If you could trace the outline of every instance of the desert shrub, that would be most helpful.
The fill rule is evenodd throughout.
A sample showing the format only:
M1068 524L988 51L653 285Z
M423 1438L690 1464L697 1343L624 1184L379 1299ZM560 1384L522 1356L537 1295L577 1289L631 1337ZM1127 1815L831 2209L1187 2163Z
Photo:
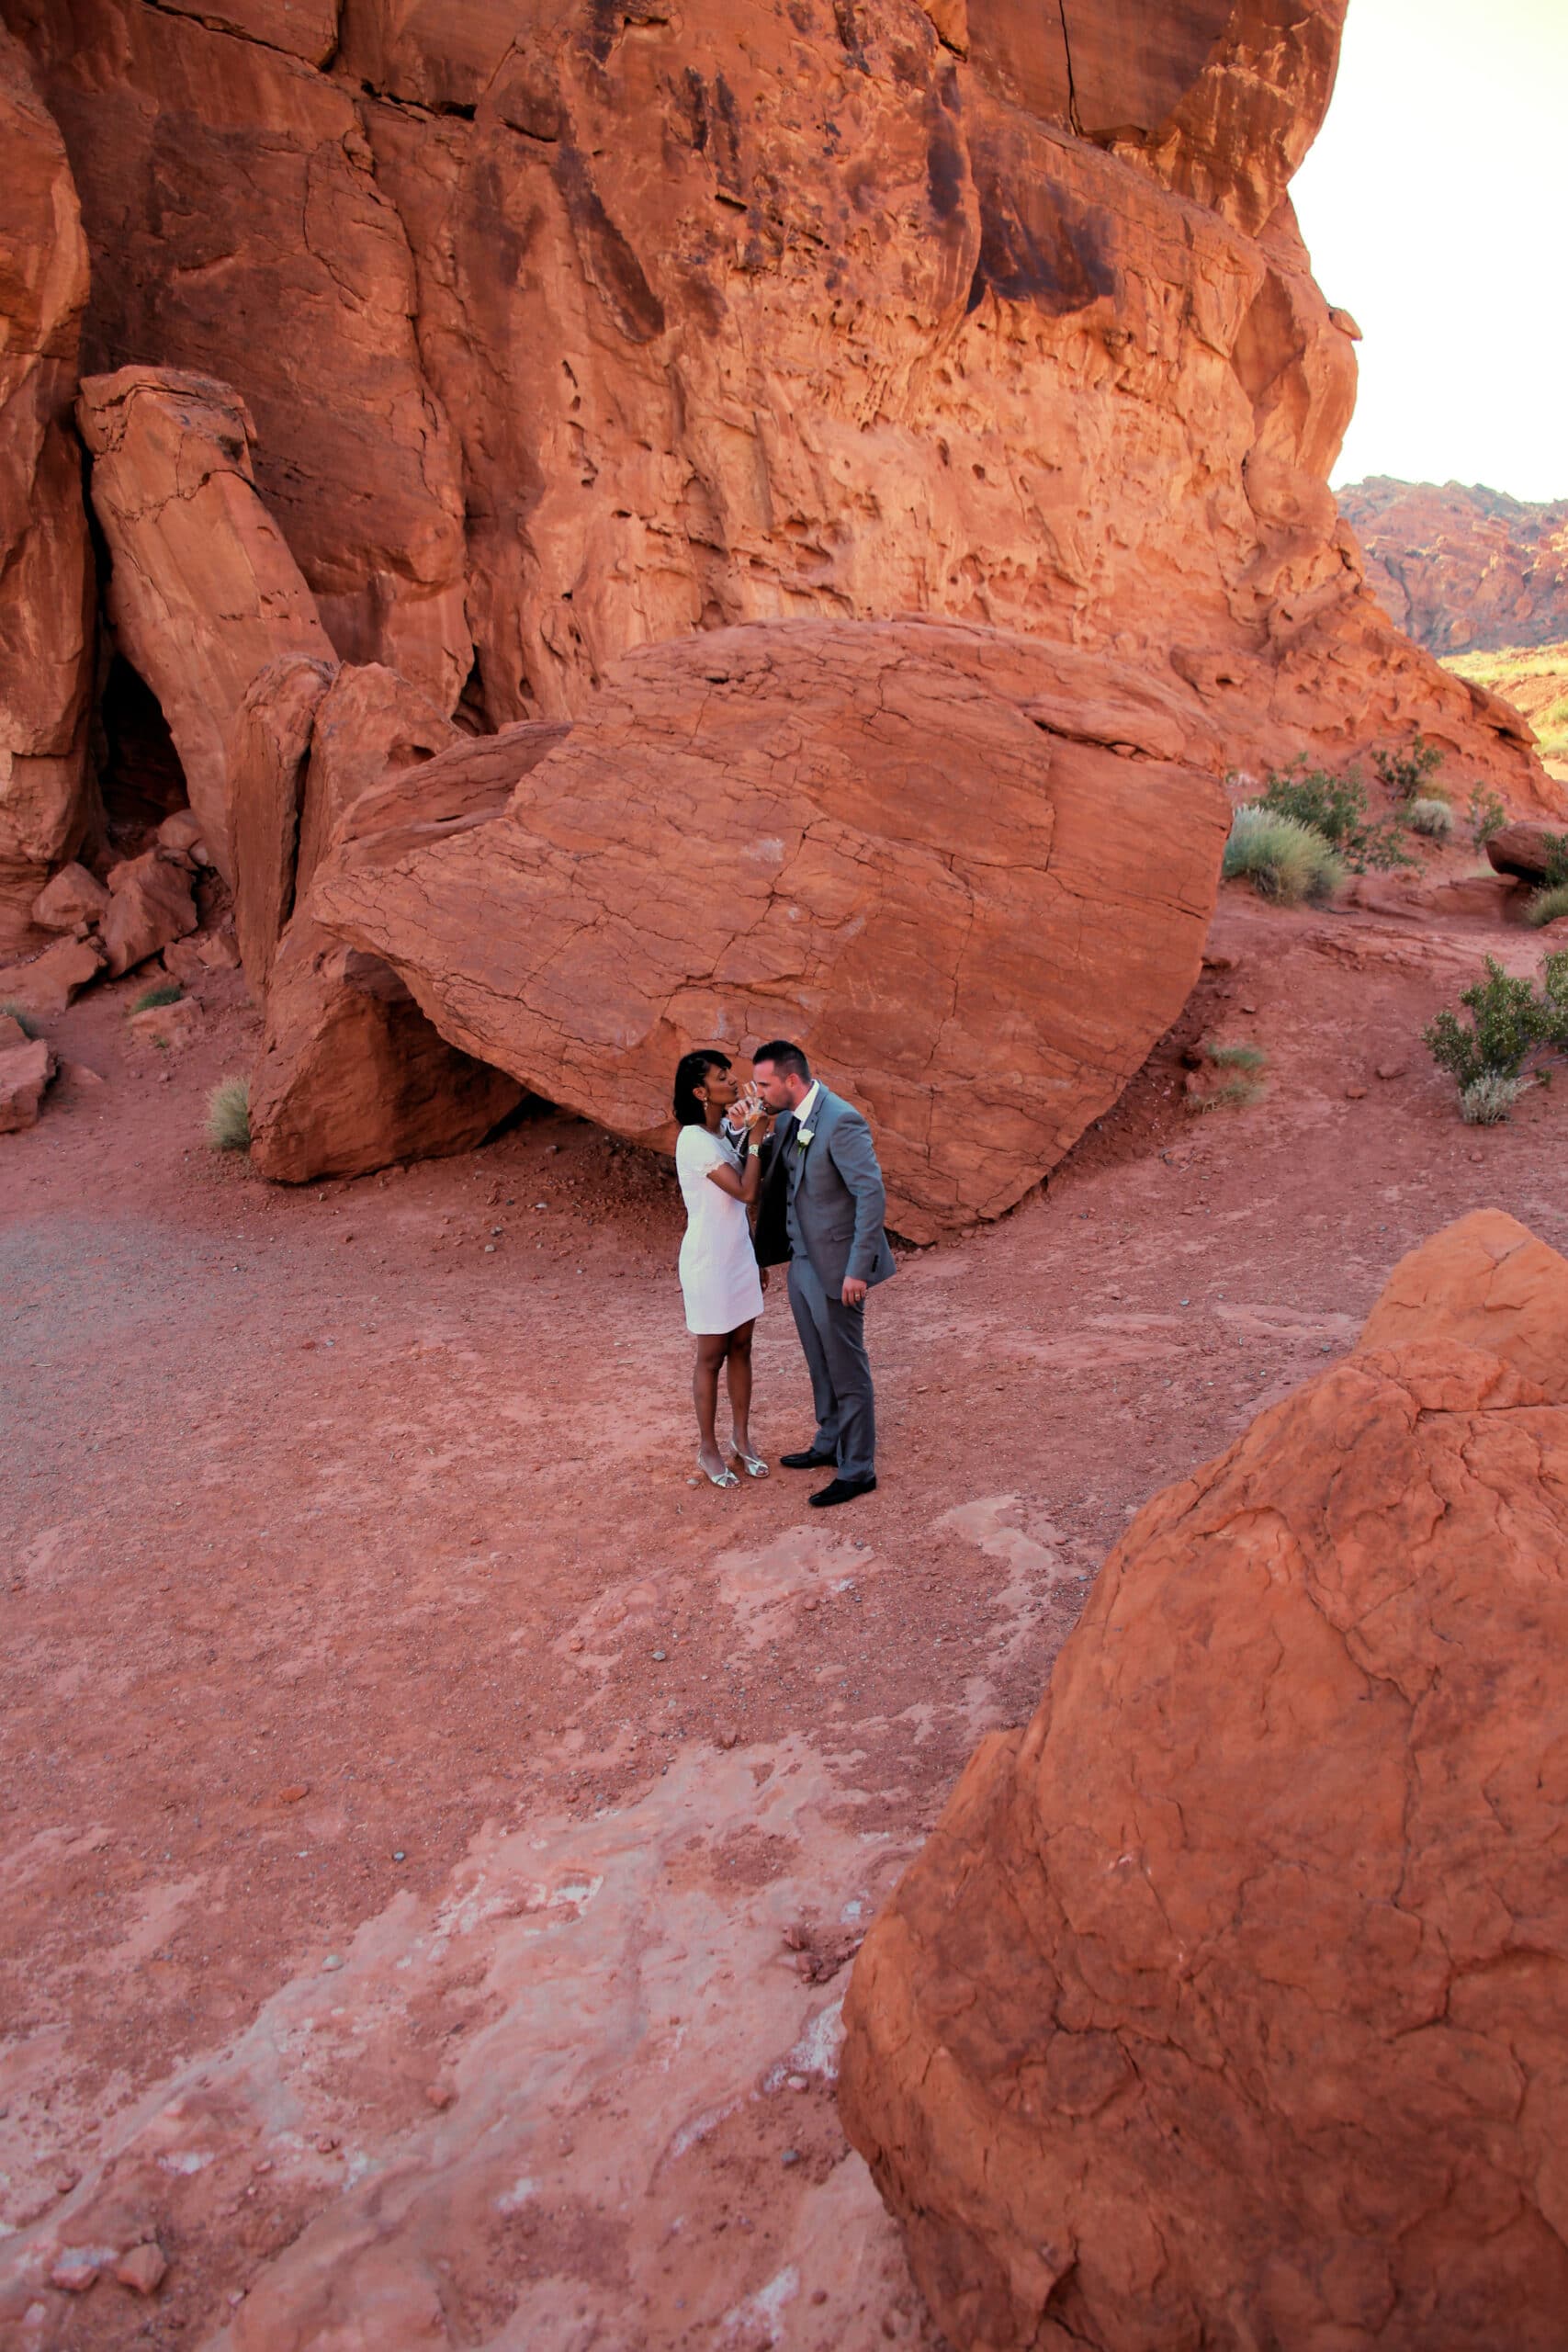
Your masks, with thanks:
M220 1150L248 1151L251 1140L247 1079L232 1076L218 1082L209 1093L207 1111L207 1137L211 1148Z
M1407 752L1380 751L1372 755L1372 766L1381 783L1403 804L1411 805L1427 797L1431 778L1442 763L1443 755L1436 747L1427 743L1417 731Z
M1478 852L1483 849L1486 842L1502 830L1506 820L1506 806L1495 791L1477 785L1472 788L1467 806L1467 816L1473 845Z
M1546 956L1539 996L1531 979L1511 976L1490 956L1485 958L1484 975L1461 994L1461 1003L1471 1015L1468 1024L1446 1007L1422 1034L1435 1062L1455 1079L1462 1101L1483 1078L1518 1080L1529 1059L1540 1050L1568 1050L1568 949Z
M1187 1097L1187 1108L1195 1113L1205 1113L1223 1108L1241 1109L1253 1106L1266 1097L1269 1088L1258 1080L1237 1070L1213 1090Z
M1214 1067L1256 1074L1267 1067L1267 1056L1262 1048L1249 1042L1230 1043L1206 1042L1202 1048L1204 1058Z
M1405 813L1405 821L1412 831L1439 842L1448 842L1455 830L1454 815L1450 804L1439 799L1421 797L1410 802Z
M1321 832L1292 817L1278 815L1255 801L1236 810L1225 848L1222 869L1224 878L1248 878L1258 894L1288 906L1328 899L1342 878L1342 864Z
M1541 927L1568 917L1568 881L1540 889L1530 899L1525 910L1525 921L1535 927Z
M1462 1089L1460 1097L1461 1116L1466 1124L1484 1125L1504 1123L1529 1081L1527 1078L1506 1076L1497 1072L1484 1072Z
M1286 772L1269 771L1256 806L1310 827L1326 841L1347 865L1360 873L1370 866L1386 869L1415 863L1402 845L1398 827L1391 820L1371 820L1368 815L1366 787L1354 769L1339 779L1322 770L1311 770L1300 759Z
M1568 834L1547 835L1547 857L1543 878L1543 888L1551 890L1568 886Z
M129 1008L129 1013L132 1015L150 1010L171 1005L183 1000L184 990L180 982L172 978L151 984L140 992Z
M16 1001L0 1001L0 1017L8 1017L16 1022L28 1039L36 1038L39 1033L36 1021L28 1010Z

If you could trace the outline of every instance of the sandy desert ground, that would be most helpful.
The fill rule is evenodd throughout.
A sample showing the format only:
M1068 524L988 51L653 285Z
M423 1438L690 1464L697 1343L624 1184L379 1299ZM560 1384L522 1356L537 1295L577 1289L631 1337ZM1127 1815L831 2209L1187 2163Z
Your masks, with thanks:
M673 1180L664 1166L542 1107L470 1156L349 1182L271 1190L202 1143L205 1091L249 1057L256 1023L235 975L208 981L197 1042L171 1055L130 1041L122 1014L145 976L99 989L47 1027L69 1066L35 1131L0 1143L6 1575L0 1888L0 2334L21 2352L96 2352L147 2341L268 2352L457 2345L540 2352L938 2343L833 2101L837 2014L856 1942L982 1730L1030 1713L1099 1565L1142 1499L1225 1446L1263 1406L1348 1345L1393 1262L1450 1216L1494 1203L1568 1244L1568 1083L1532 1090L1506 1127L1465 1128L1417 1034L1493 949L1527 969L1549 942L1474 913L1281 912L1227 889L1194 1001L1122 1102L1039 1193L995 1228L904 1261L872 1308L883 1426L880 1492L822 1522L798 1474L721 1494L693 1484ZM1183 1107L1181 1048L1201 1035L1257 1040L1269 1058L1263 1102L1194 1117ZM807 1436L804 1374L777 1291L759 1338L760 1435L773 1454ZM170 2269L152 2300L114 2281L115 2256L155 2236Z

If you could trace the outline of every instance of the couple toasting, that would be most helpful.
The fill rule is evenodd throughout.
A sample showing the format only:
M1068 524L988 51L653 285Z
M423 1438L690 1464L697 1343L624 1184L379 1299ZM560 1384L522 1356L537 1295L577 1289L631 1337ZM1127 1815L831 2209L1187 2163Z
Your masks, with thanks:
M726 1370L737 1464L751 1478L768 1476L768 1465L753 1450L749 1428L752 1334L770 1266L787 1261L790 1303L811 1380L818 1428L810 1447L781 1457L782 1466L834 1473L809 1500L821 1508L874 1490L874 1402L864 1334L867 1292L896 1271L884 1229L885 1189L869 1127L859 1111L815 1080L801 1047L779 1039L756 1051L750 1087L743 1091L725 1054L701 1049L682 1057L675 1076L676 1166L689 1220L679 1261L688 1328L697 1339L693 1388L700 1438L699 1466L716 1487L739 1483L719 1448L715 1429L720 1369ZM755 1238L748 1213L757 1208Z

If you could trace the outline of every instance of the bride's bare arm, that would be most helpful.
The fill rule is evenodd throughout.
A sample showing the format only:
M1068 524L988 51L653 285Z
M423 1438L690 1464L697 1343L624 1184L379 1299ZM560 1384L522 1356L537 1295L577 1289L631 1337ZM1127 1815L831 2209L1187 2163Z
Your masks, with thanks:
M753 1148L739 1170L728 1162L711 1168L706 1171L708 1180L729 1196L750 1205L757 1198L761 1174L760 1155Z

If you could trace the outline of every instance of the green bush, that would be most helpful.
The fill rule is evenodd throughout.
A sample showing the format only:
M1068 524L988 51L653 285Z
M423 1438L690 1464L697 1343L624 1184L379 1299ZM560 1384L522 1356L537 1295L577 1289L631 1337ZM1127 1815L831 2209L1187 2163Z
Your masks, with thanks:
M1477 785L1472 788L1467 807L1467 815L1473 845L1478 852L1483 850L1486 842L1502 830L1506 820L1506 806L1495 791Z
M1427 744L1417 731L1408 752L1378 752L1372 755L1372 766L1380 781L1402 804L1413 804L1427 797L1431 778L1442 763L1443 754L1434 746Z
M1402 844L1398 827L1391 820L1371 821L1368 817L1366 787L1353 768L1337 780L1324 770L1309 770L1300 759L1286 772L1268 771L1264 788L1256 805L1275 815L1306 825L1322 836L1348 865L1359 873L1371 866L1384 870L1415 863Z
M1225 848L1222 870L1225 879L1249 879L1258 894L1286 906L1329 898L1343 877L1342 864L1321 832L1295 819L1272 813L1256 802L1236 810Z
M1212 1066L1256 1074L1267 1067L1267 1056L1262 1048L1250 1042L1230 1043L1208 1042L1202 1047L1203 1057Z
M1536 927L1541 927L1568 917L1568 881L1540 889L1531 899L1525 910L1525 922Z
M1462 1098L1484 1077L1517 1080L1530 1057L1540 1050L1568 1050L1568 949L1547 956L1542 968L1540 994L1530 979L1512 977L1490 955L1485 958L1484 976L1461 995L1461 1003L1472 1015L1467 1026L1450 1009L1444 1009L1422 1035L1437 1064L1453 1077Z
M184 991L182 984L171 978L152 984L141 990L130 1006L128 1017L150 1010L171 1005L183 1000Z
M207 1139L213 1149L248 1151L251 1141L247 1079L232 1076L218 1082L209 1092L207 1109Z
M1405 813L1405 821L1410 830L1423 836L1445 842L1450 839L1456 827L1452 808L1444 800L1422 797L1410 802Z
M0 1004L0 1017L7 1017L15 1021L28 1039L35 1039L39 1033L36 1021L28 1010L16 1001L7 1001Z
M1547 860L1543 876L1543 888L1549 891L1568 886L1568 834L1547 835Z

